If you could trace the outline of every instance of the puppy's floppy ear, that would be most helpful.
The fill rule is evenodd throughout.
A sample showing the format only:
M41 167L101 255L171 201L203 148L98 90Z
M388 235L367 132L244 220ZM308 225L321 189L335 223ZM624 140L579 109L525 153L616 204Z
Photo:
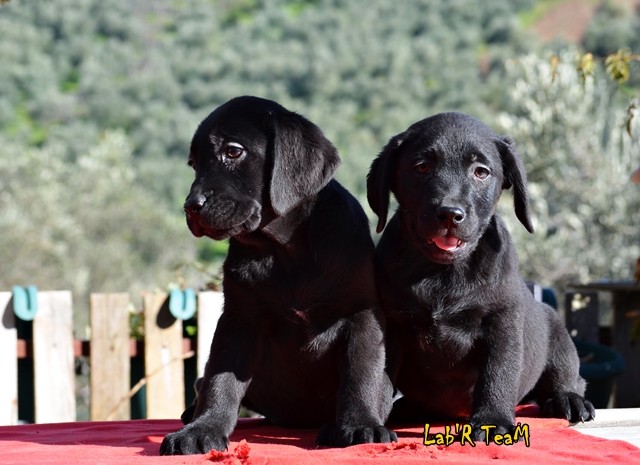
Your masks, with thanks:
M504 179L502 189L514 188L514 204L516 216L528 231L532 234L534 229L531 220L529 210L529 199L528 195L526 173L524 165L514 146L514 141L508 137L501 137L495 142L501 156L503 169Z
M329 182L340 163L340 158L333 144L326 138L318 127L300 115L292 112L274 115L274 129L272 170L270 184L270 198L273 209L279 215L283 215L297 205L306 198L316 194Z
M379 218L376 229L378 233L382 232L386 224L388 212L391 187L393 175L397 164L397 158L394 154L403 142L404 132L391 138L375 160L373 161L367 176L367 196L368 202L373 211Z

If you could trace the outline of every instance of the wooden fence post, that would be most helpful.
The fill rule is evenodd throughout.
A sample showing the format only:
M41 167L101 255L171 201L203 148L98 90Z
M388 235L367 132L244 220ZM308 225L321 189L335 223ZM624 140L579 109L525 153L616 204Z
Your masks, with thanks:
M76 415L74 354L72 324L72 295L70 291L48 291L38 293L38 310L33 322L33 341L35 408L35 423L43 423L75 421Z
M12 296L11 292L0 292L0 316L1 320L0 329L0 372L3 378L0 384L0 425L16 425L18 420L17 361L17 333L13 308L11 304Z
M130 402L128 396L130 389L130 359L129 296L126 292L112 294L91 294L90 299L91 338L90 355L90 416L92 420L127 420L131 418Z
M200 377L204 375L204 368L208 358L211 344L216 327L223 310L223 293L216 291L206 291L198 294L197 329L197 376Z
M33 352L35 423L76 421L76 412L72 296L70 291L46 291L38 293L38 310L33 322ZM113 294L90 294L92 335L90 349L91 379L90 377L91 420L125 420L130 418L130 405L128 397L130 389L129 295L125 293ZM184 409L184 359L194 354L184 354L182 323L169 313L167 293L144 293L143 297L145 324L145 356L147 419L179 418ZM0 424L16 424L18 420L18 350L17 333L10 292L0 292L0 373L4 374L0 388ZM223 296L221 292L206 291L198 294L198 375L202 376L217 323L222 312Z
M143 297L145 344L145 370L147 381L146 388L147 410L146 415L147 419L179 418L185 407L183 336L182 321L174 318L169 311L167 293L144 293Z

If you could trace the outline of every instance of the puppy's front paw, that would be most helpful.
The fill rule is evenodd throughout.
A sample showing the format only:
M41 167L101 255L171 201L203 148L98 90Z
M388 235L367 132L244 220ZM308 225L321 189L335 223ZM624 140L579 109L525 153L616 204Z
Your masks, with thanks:
M334 424L327 424L321 428L317 438L316 443L321 446L340 447L344 447L358 444L371 443L380 443L397 442L397 436L395 432L381 425L371 427L363 426L344 426L340 427Z
M503 437L508 436L514 439L515 435L515 425L508 422L487 422L479 423L471 422L472 429L470 436L474 442L480 442L491 443L495 441L496 436L501 436Z
M177 432L168 434L164 439L160 448L160 455L181 455L200 454L208 452L213 449L223 451L227 449L229 442L229 438L225 435L216 433L215 429L207 425L202 425L193 423L186 426Z
M595 419L595 410L591 402L576 393L568 392L563 392L548 399L543 406L543 415L549 417L564 418L573 423L589 421Z
M185 409L185 410L180 417L183 424L186 425L193 421L193 419L195 411L195 403Z
M472 415L469 421L471 428L470 438L475 442L480 442L491 443L495 442L497 436L502 436L502 441L507 436L516 441L521 438L516 438L516 432L515 417L504 414L493 413L488 415L478 414Z

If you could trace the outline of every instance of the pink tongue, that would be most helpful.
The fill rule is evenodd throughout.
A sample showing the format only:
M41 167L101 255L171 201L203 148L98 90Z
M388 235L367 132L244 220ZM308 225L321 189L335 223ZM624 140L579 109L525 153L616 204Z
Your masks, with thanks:
M447 237L438 236L433 239L433 241L437 247L443 250L448 251L453 250L457 248L459 243L459 239L454 236L445 236Z

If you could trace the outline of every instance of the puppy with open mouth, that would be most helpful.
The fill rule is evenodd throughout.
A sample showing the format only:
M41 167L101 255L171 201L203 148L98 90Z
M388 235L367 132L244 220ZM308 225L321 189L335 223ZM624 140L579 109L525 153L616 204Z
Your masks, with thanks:
M384 231L376 250L376 280L383 310L387 318L387 348L388 370L396 388L405 396L396 402L391 417L394 421L427 421L431 419L466 419L473 428L472 439L485 439L482 424L493 425L490 435L513 433L516 405L525 400L538 402L546 415L565 418L572 422L591 420L595 414L593 406L583 398L586 383L579 375L579 361L576 349L558 315L551 307L536 301L519 273L516 253L506 226L495 210L502 190L513 188L516 216L529 232L533 232L529 211L525 169L511 139L499 136L481 122L465 114L452 112L439 114L416 123L391 139L372 164L367 181L369 203L379 218L377 231ZM387 225L390 192L397 198L398 209Z

